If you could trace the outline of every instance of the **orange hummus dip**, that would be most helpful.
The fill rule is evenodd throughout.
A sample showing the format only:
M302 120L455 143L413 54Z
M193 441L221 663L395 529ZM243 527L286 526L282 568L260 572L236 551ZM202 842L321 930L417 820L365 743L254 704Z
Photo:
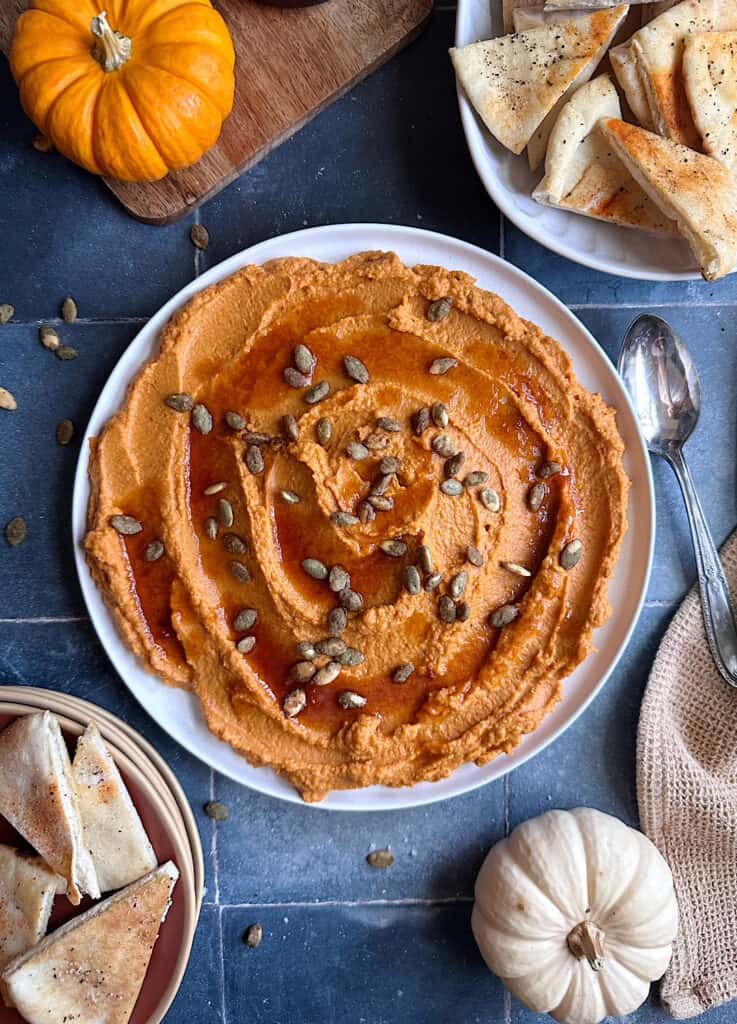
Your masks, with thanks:
M623 446L612 409L580 385L559 345L464 273L431 266L406 267L393 253L367 252L330 266L299 257L248 267L197 295L164 328L159 351L132 383L123 406L91 446L89 528L85 543L89 566L129 646L160 679L196 693L209 727L256 765L269 765L293 783L307 801L321 800L331 789L436 781L469 760L480 765L513 748L561 698L563 680L592 648L592 631L608 617L607 589L624 531L629 484L622 467Z

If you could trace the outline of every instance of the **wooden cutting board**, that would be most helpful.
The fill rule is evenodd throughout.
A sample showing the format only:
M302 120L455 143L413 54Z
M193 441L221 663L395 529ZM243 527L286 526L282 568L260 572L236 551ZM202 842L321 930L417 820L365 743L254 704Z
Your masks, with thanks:
M310 119L397 52L418 33L429 16L433 0L333 0L317 6L288 9L261 5L253 0L218 0L216 5L230 28L236 48L236 90L233 110L225 123L219 141L194 166L169 174L158 182L128 183L106 179L108 186L132 216L147 222L162 224L175 220L215 194L304 125ZM0 0L0 48L7 55L15 19L27 5L27 0Z

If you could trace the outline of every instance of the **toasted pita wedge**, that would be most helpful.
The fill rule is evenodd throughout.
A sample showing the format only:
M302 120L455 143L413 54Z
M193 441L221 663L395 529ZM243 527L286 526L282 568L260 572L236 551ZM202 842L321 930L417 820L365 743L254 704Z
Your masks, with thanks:
M77 790L86 846L90 852L96 872L100 889L102 893L121 888L154 869L158 863L155 853L118 769L104 742L97 726L93 722L78 740L72 768Z
M676 221L678 228L690 244L704 277L711 281L725 276L737 266L737 186L724 166L712 158L617 119L604 119L600 123L601 128L616 153L633 176L667 216Z
M460 83L489 130L505 146L518 155L555 104L569 87L596 65L628 10L626 4L609 10L593 13L568 21L451 49L450 53Z
M667 218L644 192L621 162L611 151L611 147L598 129L598 123L602 117L619 118L621 114L618 93L608 76L601 76L580 88L562 110L551 135L546 160L546 174L532 196L538 202L624 226L677 235L676 225Z
M23 853L9 846L0 844L0 971L10 961L34 945L45 935L55 896L66 891L66 881L52 871L40 857Z
M721 162L737 177L737 32L710 32L691 35L686 41L683 59L683 72L686 91L694 121L701 137L705 152Z
M50 867L67 880L67 896L74 905L78 905L84 893L98 899L100 892L93 863L84 841L77 795L73 780L68 752L57 720L48 711L19 718L0 733L0 812L30 845L40 854Z
M612 69L625 95L629 106L640 125L648 129L655 128L649 104L647 92L643 83L634 49L629 41L613 48L609 52L609 58Z
M605 9L611 7L616 6L618 0L546 0L544 7L545 11L591 10ZM652 0L628 0L631 5L643 4L652 2Z
M162 922L166 916L179 873L172 861L167 863L57 929L34 947L10 962L0 976L3 993L30 1024L127 1024L141 989Z
M527 9L525 10L537 9L542 10L545 0L502 0L503 19L504 33L510 33L517 30L514 27L514 22L515 12L520 9Z

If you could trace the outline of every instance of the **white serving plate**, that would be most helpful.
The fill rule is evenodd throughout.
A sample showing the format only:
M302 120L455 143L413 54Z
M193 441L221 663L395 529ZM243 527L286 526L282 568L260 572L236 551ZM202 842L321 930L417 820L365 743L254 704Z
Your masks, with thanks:
M362 250L393 249L408 264L435 264L472 273L482 287L496 291L518 311L560 341L572 360L576 374L586 387L599 393L618 410L618 424L627 446L626 469L632 481L628 531L609 592L614 610L608 623L594 634L596 649L565 683L565 700L509 755L500 757L481 768L468 763L445 780L398 789L380 786L332 793L317 806L337 810L386 810L422 805L464 793L501 776L543 749L572 723L602 687L625 648L639 614L649 579L654 535L654 500L650 466L626 392L611 362L588 331L560 301L520 270L479 248L450 237L415 228L374 224L349 224L308 229L268 240L229 258L180 290L139 332L117 364L102 391L85 433L76 473L73 500L73 534L76 563L82 590L94 627L112 663L132 693L163 729L206 764L255 790L295 803L303 802L294 789L269 769L254 767L207 729L194 696L161 684L145 670L119 637L115 623L87 569L82 548L89 491L87 471L89 438L96 435L124 400L128 383L157 348L159 332L175 311L197 292L250 263L262 263L272 258L301 255L332 263Z
M515 157L489 133L459 87L458 94L462 125L474 165L488 193L503 215L531 238L554 252L585 266L622 277L656 281L692 280L701 278L687 243L681 239L662 238L646 232L614 226L583 216L540 205L531 198L531 194L541 178L544 171L530 172L525 153ZM501 0L458 0L455 45L460 46L502 34Z

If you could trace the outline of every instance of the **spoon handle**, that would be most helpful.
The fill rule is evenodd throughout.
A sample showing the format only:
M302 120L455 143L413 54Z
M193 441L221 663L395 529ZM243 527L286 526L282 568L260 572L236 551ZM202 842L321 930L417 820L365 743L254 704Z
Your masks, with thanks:
M737 631L735 611L726 578L687 464L681 450L677 449L668 453L668 459L676 474L686 505L696 558L701 600L707 641L719 672L728 684L737 688Z

